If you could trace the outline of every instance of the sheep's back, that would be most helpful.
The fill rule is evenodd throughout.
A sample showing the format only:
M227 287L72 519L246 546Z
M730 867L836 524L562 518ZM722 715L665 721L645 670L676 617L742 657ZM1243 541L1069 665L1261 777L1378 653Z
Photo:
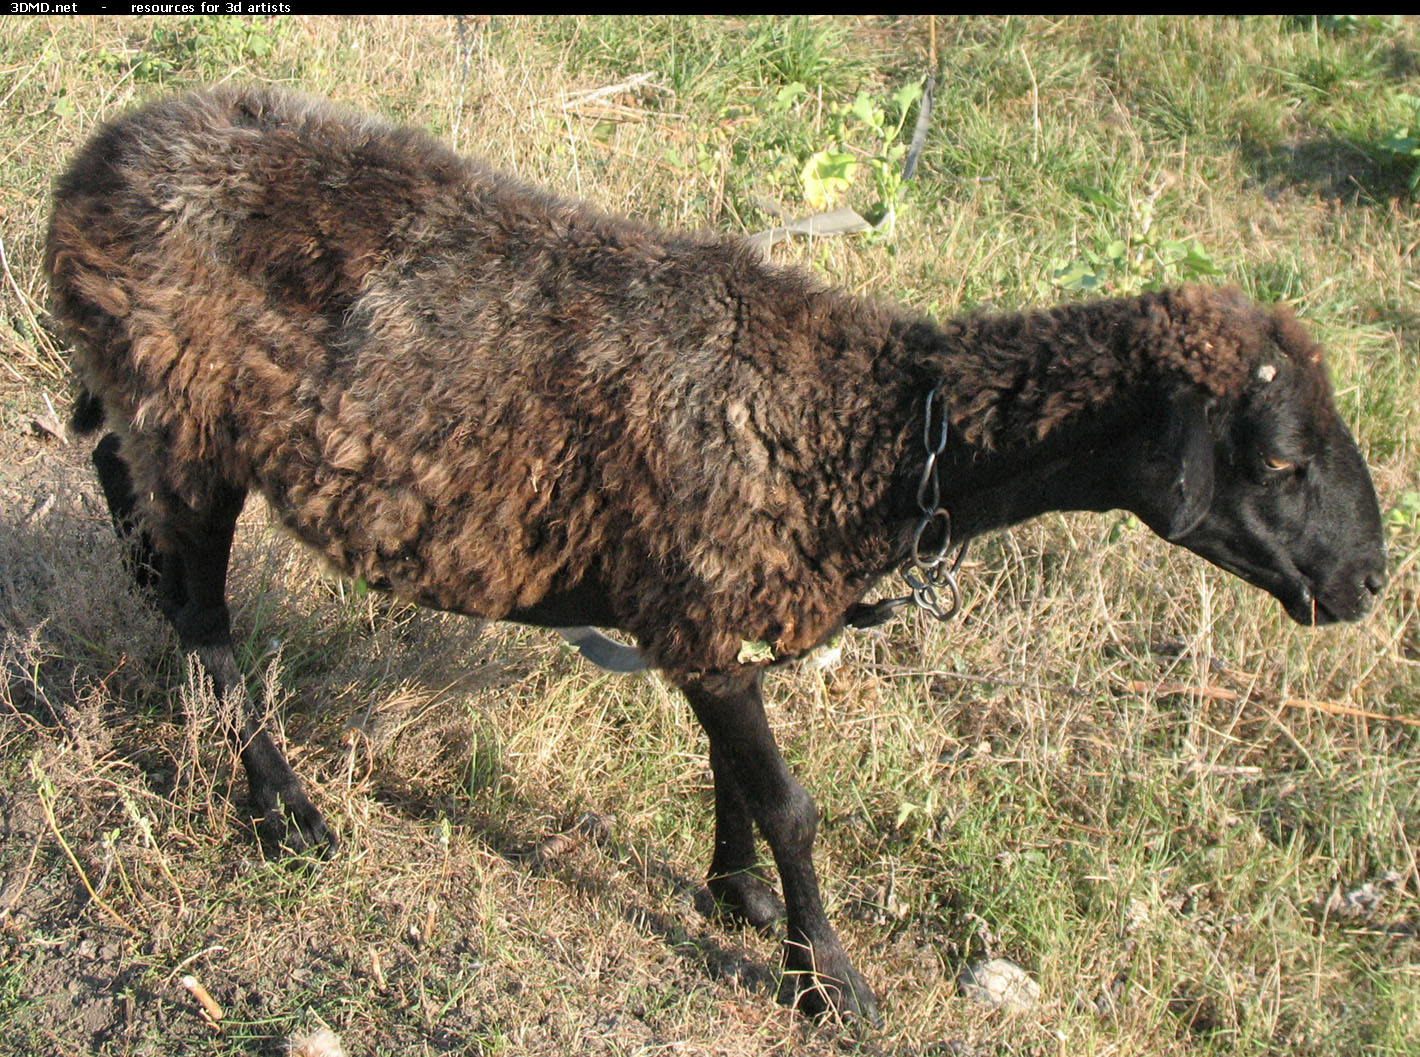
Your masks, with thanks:
M884 339L887 318L860 305L847 314L863 334L841 335L845 305L799 274L764 267L742 244L669 234L554 198L452 154L426 136L280 93L235 91L184 97L145 108L102 129L59 181L48 252L55 306L79 337L75 364L121 434L140 491L153 505L198 504L216 480L263 491L284 523L343 571L425 603L494 618L597 575L637 633L662 654L723 661L744 637L798 649L824 629L804 626L805 597L842 573L817 535L836 520L820 466L862 422L853 379ZM651 627L671 603L681 627ZM806 576L800 554L817 549L820 568Z

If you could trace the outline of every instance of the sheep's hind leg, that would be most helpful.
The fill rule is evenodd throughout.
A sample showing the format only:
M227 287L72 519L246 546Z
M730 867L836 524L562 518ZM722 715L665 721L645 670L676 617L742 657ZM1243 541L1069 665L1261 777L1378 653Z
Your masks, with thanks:
M274 846L293 851L313 850L324 854L334 850L337 842L319 811L311 803L293 769L256 714L245 688L234 654L225 589L232 540L246 492L219 486L208 510L191 512L169 528L176 542L174 549L163 555L162 578L158 590L160 603L176 630L183 650L196 655L204 674L210 679L215 699L226 705L224 723L237 745L247 775L250 799L260 837Z
M138 528L135 513L136 505L129 468L119 453L120 441L118 435L110 433L105 436L95 448L91 456L117 535L126 548L125 562L141 589L148 590L156 587L161 575L161 557L147 532Z
M789 932L785 949L785 975L779 998L811 1016L835 1013L843 1018L879 1022L874 996L851 964L825 914L812 861L812 848L818 816L810 796L791 774L777 748L762 706L759 672L748 670L689 678L681 685L711 742L717 788L724 782L731 786L726 795L741 800L770 846L781 878ZM747 843L742 827L727 834L733 855L742 860ZM732 800L721 820L738 826Z

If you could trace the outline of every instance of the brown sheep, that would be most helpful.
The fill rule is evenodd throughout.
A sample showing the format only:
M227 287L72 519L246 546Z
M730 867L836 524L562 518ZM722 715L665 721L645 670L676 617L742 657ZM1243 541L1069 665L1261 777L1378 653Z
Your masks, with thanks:
M224 592L233 527L248 491L260 491L289 529L344 573L425 605L491 619L622 628L686 695L710 739L717 832L708 885L729 917L767 928L782 910L756 866L755 826L771 845L788 910L784 998L809 1011L875 1018L875 1003L824 916L811 857L817 811L778 753L761 705L762 662L740 660L746 642L790 660L872 612L861 601L877 580L912 556L914 532L933 550L1050 510L1129 508L1159 533L1271 592L1305 624L1360 618L1386 579L1381 523L1367 468L1332 404L1319 350L1286 311L1258 308L1234 290L1194 287L1009 316L976 315L939 324L823 287L808 274L767 265L739 240L666 233L553 197L450 152L424 134L274 90L220 90L152 103L100 129L58 182L46 258L55 312L72 333L82 388L75 425L112 430L94 453L101 481L136 568L220 692L242 699ZM334 844L326 823L244 699L235 735L262 831L293 848ZM943 455L929 467L923 431L945 437Z

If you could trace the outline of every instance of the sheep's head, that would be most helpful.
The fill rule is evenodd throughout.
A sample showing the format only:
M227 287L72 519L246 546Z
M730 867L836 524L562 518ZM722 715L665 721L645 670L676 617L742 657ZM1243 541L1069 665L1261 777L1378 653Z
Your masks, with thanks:
M1156 419L1161 427L1153 448L1136 463L1136 511L1155 531L1279 598L1291 618L1306 625L1358 619L1367 613L1386 580L1382 525L1373 483L1355 441L1334 408L1319 351L1287 313L1269 315L1264 337L1248 358L1246 380L1223 396L1182 380L1166 395L1167 412Z

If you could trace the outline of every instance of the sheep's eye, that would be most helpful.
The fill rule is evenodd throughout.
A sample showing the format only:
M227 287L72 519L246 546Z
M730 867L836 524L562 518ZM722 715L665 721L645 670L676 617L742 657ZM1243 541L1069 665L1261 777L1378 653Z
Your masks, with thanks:
M1297 473L1301 471L1303 465L1297 462L1274 456L1264 457L1264 464L1268 470L1277 473Z

